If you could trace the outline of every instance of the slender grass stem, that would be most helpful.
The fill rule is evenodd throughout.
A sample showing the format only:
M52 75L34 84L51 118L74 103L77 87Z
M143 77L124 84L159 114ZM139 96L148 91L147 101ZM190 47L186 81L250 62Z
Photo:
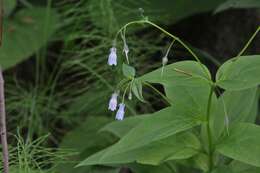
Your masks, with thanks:
M214 153L213 149L212 138L211 134L210 121L210 114L212 102L212 98L214 91L214 86L212 86L210 90L208 101L207 110L206 119L207 125L206 127L207 131L208 143L208 149L209 161L208 165L209 163L209 172L211 171L214 165L213 160L213 153Z
M0 47L2 45L2 41L3 29L3 19L4 11L3 7L4 3L3 5L3 0L0 0Z
M241 56L246 50L252 42L260 30L260 25L250 38L246 44L243 48L238 54L237 57Z

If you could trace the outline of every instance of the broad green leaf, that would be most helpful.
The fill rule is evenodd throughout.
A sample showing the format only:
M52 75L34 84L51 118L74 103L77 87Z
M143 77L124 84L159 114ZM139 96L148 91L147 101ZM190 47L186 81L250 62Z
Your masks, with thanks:
M204 65L205 72L197 62L193 61L183 61L165 66L163 75L161 75L161 68L158 69L146 74L140 78L140 80L151 83L159 83L163 85L165 90L166 95L169 99L173 105L176 104L186 107L192 108L196 110L196 112L201 112L201 114L206 114L206 106L208 101L208 97L210 90L210 85L207 77L211 75Z
M136 79L135 79L132 86L132 91L134 94L140 101L145 102L144 97L143 99L142 88L142 84L140 80Z
M200 124L200 115L193 112L189 109L181 109L170 107L162 110L151 115L146 117L139 125L134 128L116 144L92 156L81 162L79 166L88 165L105 164L109 164L130 163L134 161L137 161L140 156L145 156L149 153L141 153L146 149L150 149L145 147L150 145L152 145L163 140L183 131L185 131ZM167 158L170 158L169 154Z
M219 144L216 146L216 150L223 155L242 162L255 166L260 167L260 126L254 124L246 123L239 123L233 126L232 126L230 130L230 134L226 136L219 140Z
M148 146L143 148L140 153L143 153L137 160L138 163L154 165L157 165L165 161L184 159L190 158L191 157L197 154L200 148L200 142L196 136L194 134L190 133L180 133L182 134L178 134L148 145Z
M209 166L208 164L209 162L208 155L203 153L200 153L196 155L191 158L183 160L178 160L175 162L185 166L186 167L194 168L202 170L205 172L207 172L209 170Z
M171 168L175 166L174 165L172 166L169 162L166 166L166 164L162 164L158 166L145 165L139 164L130 164L129 166L132 172L135 173L175 173L174 168Z
M218 99L216 109L212 112L211 121L212 132L215 139L217 139L221 134L225 128L226 125L226 130L228 130L228 126L230 126L234 123L241 122L249 122L254 123L256 119L258 107L258 91L256 87L252 88L238 91L225 91ZM226 110L226 114L225 116L225 112Z
M200 114L205 120L207 110L208 100L209 95L211 87L207 78L210 74L204 65L206 73L199 63L192 61L183 61L165 66L163 77L161 74L161 69L156 70L144 75L144 76L140 77L141 80L152 83L161 83L164 87L167 98L170 100L172 105L181 107L184 109L191 110L195 114ZM212 110L215 107L216 97L213 92ZM206 140L204 134L202 138L205 144Z
M9 16L12 12L16 6L17 2L16 0L3 0L3 6L4 4L3 8L4 12L4 16Z
M254 55L250 56L243 56L239 57L229 60L222 65L219 69L216 76L216 84L222 88L226 89L227 90L240 90L254 87L260 84L260 75L259 77L260 71L260 55Z
M74 130L68 133L64 138L60 146L61 148L71 150L69 151L77 152L77 154L69 159L73 162L67 163L61 163L56 166L55 169L57 172L68 173L74 172L75 173L90 173L97 169L89 167L74 168L78 161L83 159L91 154L100 150L111 144L111 143L115 141L114 137L111 136L103 133L98 133L98 130L103 126L109 122L111 120L105 117L90 117L78 127Z
M105 157L110 157L109 152L111 151L111 147L102 151L97 154L90 157L89 160L91 164L112 164L131 163L135 161L142 164L154 165L158 165L166 161L174 160L185 159L189 158L197 154L200 148L200 143L196 136L191 133L179 133L181 134L174 135L161 140L160 141L152 142L143 147L136 148L130 151L125 151L120 154L113 154L109 160L105 161ZM86 160L80 166L86 165ZM96 163L92 163L95 160L100 160Z
M232 171L232 169L227 166L221 166L223 167L219 167L213 170L211 173L236 173Z
M238 161L232 161L230 165L229 165L233 171L235 173L258 173L260 172L260 168L259 167L255 167Z
M4 22L4 26L3 43L0 49L0 64L3 69L6 69L11 67L30 57L34 52L38 50L45 45L55 31L58 22L58 18L56 13L51 9L46 16L46 8L37 8L35 7L31 9L25 9L17 12L12 20L7 20Z
M205 66L201 67L199 63L195 61L183 61L165 66L163 76L161 73L161 69L158 69L142 76L140 79L146 82L153 83L159 83L163 85L165 90L166 95L169 99L172 105L181 107L184 109L192 110L196 114L200 114L205 120L207 110L208 100L211 87L209 79L210 79L210 74ZM207 141L205 133L204 123L202 131L202 140L206 146L207 145L206 141ZM213 92L212 105L212 110L215 108L216 96Z
M141 115L130 117L123 120L125 121L114 121L110 123L103 127L100 131L106 131L111 133L120 138L127 134L131 129L135 127L145 119L150 114Z
M260 1L258 0L225 0L227 1L219 5L215 11L216 13L221 12L230 8L260 8Z
M207 68L203 65L201 66L198 62L194 61L181 61L179 62L168 65L167 64L164 68L164 72L165 73L161 74L162 68L158 68L158 69L146 74L139 78L141 79L141 80L150 82L151 83L160 83L164 85L164 86L168 86L170 87L174 85L175 86L201 86L201 84L208 84L209 86L210 80L210 73Z
M125 77L130 78L134 78L135 76L135 68L131 66L124 63L123 63L122 67L122 71Z

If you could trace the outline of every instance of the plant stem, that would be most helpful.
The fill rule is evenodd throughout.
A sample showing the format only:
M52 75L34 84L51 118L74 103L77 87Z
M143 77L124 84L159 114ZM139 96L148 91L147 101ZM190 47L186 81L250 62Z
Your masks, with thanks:
M239 53L237 56L238 57L242 55L246 50L249 46L260 30L260 25L250 38L244 47Z
M121 28L119 30L116 34L115 39L114 41L116 42L118 36L121 31L127 27L133 24L148 24L156 28L162 32L175 40L181 44L195 59L199 64L204 72L208 79L212 78L211 77L208 73L206 68L203 65L198 57L182 40L176 36L175 36L164 29L156 24L148 20L141 20L137 21L133 21L128 23Z
M2 71L0 68L0 125L1 141L2 145L3 159L3 163L4 173L9 173L9 161L8 146L7 142L6 125L6 121L5 106L4 89L4 81Z
M209 173L212 170L213 166L213 152L214 152L213 150L212 139L210 125L210 114L212 102L212 98L214 90L214 86L211 86L211 87L208 100L207 111L206 117L207 127L206 126L207 130L208 143L208 147L209 163Z
M2 45L2 41L3 27L3 14L4 16L3 12L4 14L3 4L3 0L0 0L0 47Z

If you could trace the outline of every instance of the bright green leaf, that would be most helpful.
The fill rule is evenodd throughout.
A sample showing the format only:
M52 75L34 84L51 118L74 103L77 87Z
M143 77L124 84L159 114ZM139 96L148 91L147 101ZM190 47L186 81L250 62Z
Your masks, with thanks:
M212 171L211 173L236 173L232 171L232 169L227 166L223 166L218 168L217 168Z
M200 115L195 114L189 109L180 109L169 107L153 114L153 115L146 117L144 121L134 128L116 144L86 159L85 161L81 162L79 166L88 165L105 164L109 164L130 163L139 159L141 155L146 156L147 153L142 153L146 147L145 146L153 145L154 143L159 142L176 134L180 132L184 131L200 124ZM170 156L167 157L170 158Z
M169 163L168 165L164 164L162 164L158 166L145 165L137 164L130 164L129 166L132 172L135 173L174 173L176 172L172 169L174 168L169 167Z
M211 87L207 78L210 74L206 67L204 66L206 73L198 63L194 61L183 61L175 63L165 66L163 75L161 75L161 68L153 71L144 75L140 77L140 80L151 83L158 83L163 85L165 90L166 95L169 99L172 105L180 106L189 109L193 109L193 112L199 113L202 115L206 115L206 111L207 107L205 106L208 102L208 98L210 91ZM214 97L215 100L215 94Z
M182 61L168 65L164 66L164 71L163 75L162 72L161 74L162 68L158 68L158 69L146 74L139 78L141 79L141 80L150 82L151 83L160 83L164 85L164 86L168 86L171 87L172 85L177 86L201 86L201 84L210 84L210 73L206 67L202 65L202 67L198 62L194 61Z
M254 55L250 56L243 56L232 59L224 63L219 69L216 76L216 84L221 87L227 90L240 90L254 87L260 84L260 75L259 77L260 71L260 55Z
M258 95L257 88L256 87L252 88L238 91L225 91L218 99L216 108L212 113L211 120L211 124L213 136L217 139L222 133L226 126L226 130L228 130L228 126L232 125L233 123L242 122L249 122L254 123L256 119L258 107ZM224 114L226 110L227 115ZM227 120L225 116L229 117L228 118ZM229 124L225 125L225 123Z
M123 62L122 69L123 73L125 77L130 78L134 78L135 76L135 68L131 66L124 63Z
M142 84L140 80L136 79L135 79L132 86L132 91L134 94L140 101L145 102L144 97L143 99L142 88Z
M149 114L145 115L141 115L130 117L123 120L125 121L114 121L108 124L99 131L106 131L111 133L120 138L127 134L131 129L135 127L145 119Z
M239 123L233 126L232 126L230 130L230 134L219 140L219 144L216 146L216 150L223 155L242 162L255 166L260 167L260 126L254 124L244 123Z
M235 173L258 173L260 172L260 168L259 167L255 167L238 161L232 161L230 165L229 165L233 171Z

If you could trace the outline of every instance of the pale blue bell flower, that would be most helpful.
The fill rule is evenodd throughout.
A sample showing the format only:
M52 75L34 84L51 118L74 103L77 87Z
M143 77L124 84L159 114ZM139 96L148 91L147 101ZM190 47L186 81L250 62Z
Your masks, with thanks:
M118 94L117 93L113 93L110 99L108 109L112 111L115 111L117 108L117 100Z
M118 120L122 121L124 119L125 109L125 104L124 103L120 103L119 106L119 108L116 114L116 115L115 119Z
M115 65L116 67L117 63L117 58L116 49L117 48L113 47L110 49L110 53L108 59L108 65L113 66L111 65Z

